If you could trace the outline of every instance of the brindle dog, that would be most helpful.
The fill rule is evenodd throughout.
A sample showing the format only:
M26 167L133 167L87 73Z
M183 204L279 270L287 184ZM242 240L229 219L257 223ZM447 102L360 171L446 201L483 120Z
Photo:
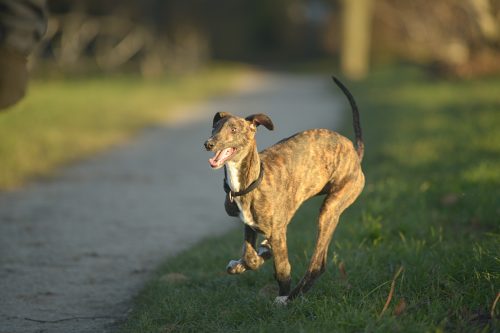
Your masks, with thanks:
M258 153L255 138L256 129L260 124L272 131L274 126L270 118L264 114L254 114L244 119L224 112L216 113L213 120L212 136L205 142L205 148L216 153L209 161L213 169L225 168L226 211L231 216L239 216L245 225L243 254L241 259L231 261L227 268L228 274L239 274L247 270L257 270L270 256L274 257L275 277L279 286L279 296L275 301L285 303L306 292L325 270L328 247L342 212L356 200L364 186L364 176L361 165L364 149L357 106L350 92L340 81L333 77L334 82L339 86L349 100L353 114L353 122L356 140L356 150L350 140L335 132L325 129L313 129L298 133ZM295 288L291 290L291 268L288 258L286 239L287 226L296 211L305 200L318 195L326 195L319 216L316 246L308 268L304 276ZM264 240L256 249L257 233L263 234Z

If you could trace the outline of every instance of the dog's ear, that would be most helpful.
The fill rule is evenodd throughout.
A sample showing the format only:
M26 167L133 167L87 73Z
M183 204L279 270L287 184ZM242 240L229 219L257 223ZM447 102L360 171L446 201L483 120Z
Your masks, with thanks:
M231 114L227 112L218 112L214 115L213 122L213 126L211 127L215 128L215 125L223 118L231 116Z
M273 122L271 120L267 115L261 113L259 114L254 114L247 117L245 119L250 122L255 126L263 125L264 126L269 130L273 130L274 128Z

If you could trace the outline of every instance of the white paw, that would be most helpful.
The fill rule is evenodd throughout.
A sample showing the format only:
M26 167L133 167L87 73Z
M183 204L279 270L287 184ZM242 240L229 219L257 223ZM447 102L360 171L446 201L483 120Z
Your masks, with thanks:
M287 305L289 301L288 300L288 296L279 296L275 298L274 303L274 304L278 305L283 306Z
M241 259L239 260L231 260L227 266L226 269L227 273L232 274L239 274L244 272L245 270L246 272L246 268Z

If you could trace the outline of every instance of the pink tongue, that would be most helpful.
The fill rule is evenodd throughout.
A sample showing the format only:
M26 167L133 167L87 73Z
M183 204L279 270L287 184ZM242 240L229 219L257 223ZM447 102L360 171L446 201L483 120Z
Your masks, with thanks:
M227 148L223 150L216 153L216 155L212 158L209 159L209 164L213 167L214 167L218 166L221 160L223 160L229 156L230 156L231 152L232 152L232 148Z
M215 156L214 158L210 158L209 161L209 163L211 167L215 167L217 166L217 162L215 160Z

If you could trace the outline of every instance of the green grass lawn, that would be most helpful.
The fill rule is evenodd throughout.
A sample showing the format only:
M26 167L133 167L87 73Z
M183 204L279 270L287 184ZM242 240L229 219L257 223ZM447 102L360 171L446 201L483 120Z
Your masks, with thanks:
M167 260L136 300L136 307L122 329L128 332L162 332L181 331L212 332L227 331L250 332L492 332L498 330L500 305L492 313L492 306L500 286L500 79L496 78L462 82L432 80L417 71L402 68L376 72L366 82L350 85L360 107L366 145L364 166L367 182L363 195L342 217L330 248L328 269L308 294L285 307L273 305L276 290L271 263L266 263L258 272L247 272L240 276L227 276L224 269L229 259L236 259L241 249L242 231L238 230L220 238L207 240L176 257ZM314 245L317 213L321 202L319 198L305 204L289 226L289 250L294 282L304 273ZM387 310L380 316L389 295L394 275L401 266L404 270L394 282L394 292ZM349 122L343 131L351 136L352 130Z
M30 86L27 97L12 109L0 113L0 189L7 189L19 186L28 179L49 173L62 164L91 154L122 141L144 126L166 120L169 114L181 104L196 102L208 96L230 90L242 74L249 73L249 69L242 66L218 65L192 75L172 77L167 79L144 81L137 77L125 76L98 77L71 79L34 80Z

